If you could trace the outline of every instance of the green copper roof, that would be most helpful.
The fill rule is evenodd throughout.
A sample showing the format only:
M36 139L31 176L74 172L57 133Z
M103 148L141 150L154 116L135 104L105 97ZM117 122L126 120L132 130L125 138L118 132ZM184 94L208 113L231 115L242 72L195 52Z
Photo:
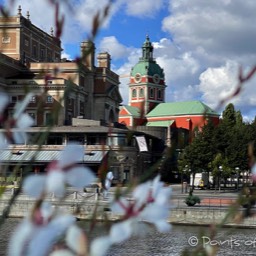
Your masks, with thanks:
M161 77L160 78L164 79L164 74L163 70L156 62L152 60L152 61L145 60L141 60L132 68L131 75L131 76L135 76L138 73L140 73L142 77L143 76L147 75L148 76L154 76L152 75L157 74Z
M174 123L174 120L167 120L165 121L157 121L149 122L145 125L147 126L158 127L168 127Z
M131 106L125 105L127 106L122 106L134 117L140 117L141 116L139 108Z
M219 114L210 108L210 107L199 101L187 101L185 102L164 103L162 103L158 104L153 110L146 115L147 117L168 116L189 115L208 115L219 116Z

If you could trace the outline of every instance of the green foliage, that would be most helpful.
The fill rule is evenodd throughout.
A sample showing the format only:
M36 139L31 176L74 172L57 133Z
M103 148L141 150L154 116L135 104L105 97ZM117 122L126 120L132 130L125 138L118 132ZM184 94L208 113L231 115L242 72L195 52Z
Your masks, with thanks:
M236 111L233 104L228 104L223 113L223 118L218 126L215 127L210 121L201 130L198 130L196 135L191 144L186 147L179 161L179 169L182 170L187 165L191 171L192 174L204 171L211 172L216 178L220 173L219 166L222 166L221 177L225 179L231 176L235 171L236 166L241 170L246 170L250 169L248 158L248 146L252 144L256 145L255 141L256 137L256 119L251 123L244 123L242 116L240 111ZM256 150L254 145L254 156Z
M187 197L186 197L184 202L189 206L194 206L196 204L200 204L201 201L199 197L195 195L194 196L192 192L191 191Z

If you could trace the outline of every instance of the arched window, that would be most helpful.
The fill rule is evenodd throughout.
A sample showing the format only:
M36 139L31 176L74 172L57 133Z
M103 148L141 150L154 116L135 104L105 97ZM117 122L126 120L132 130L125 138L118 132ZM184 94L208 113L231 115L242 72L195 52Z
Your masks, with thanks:
M140 88L139 95L139 97L144 97L144 89L142 88Z
M158 90L158 99L162 99L162 90Z
M150 88L150 98L154 98L154 89L152 88Z
M136 97L137 96L137 92L136 89L132 89L132 97Z

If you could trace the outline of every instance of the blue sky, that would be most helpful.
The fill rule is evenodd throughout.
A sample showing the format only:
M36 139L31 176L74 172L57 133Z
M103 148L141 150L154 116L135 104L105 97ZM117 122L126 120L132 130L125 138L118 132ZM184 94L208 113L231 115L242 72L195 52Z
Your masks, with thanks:
M154 56L157 62L165 70L166 90L166 102L194 100L201 100L215 110L218 105L219 101L232 93L237 85L238 70L241 66L246 73L255 65L256 53L256 34L255 30L256 18L255 14L256 6L256 0L241 1L237 0L221 0L215 1L195 0L116 0L113 4L109 15L95 41L96 52L107 51L111 54L113 70L120 75L129 74L132 66L136 64L141 54L141 46L145 39L146 34L148 34L154 46ZM59 0L62 12L65 16L65 22L64 33L62 37L63 56L72 59L78 55L80 42L86 39L90 33L92 17L107 4L107 0ZM22 6L22 12L25 17L26 12L30 10L30 18L33 23L48 33L53 25L53 12L48 0L16 0L12 8L16 14L18 4ZM231 101L237 110L240 110L247 121L255 117L256 111L256 81L255 77L245 84L241 94ZM128 96L128 78L121 78L120 91L124 100L123 104L127 104ZM0 0L3 4L8 5L9 0ZM69 7L62 3L69 2ZM223 108L217 110L222 112Z

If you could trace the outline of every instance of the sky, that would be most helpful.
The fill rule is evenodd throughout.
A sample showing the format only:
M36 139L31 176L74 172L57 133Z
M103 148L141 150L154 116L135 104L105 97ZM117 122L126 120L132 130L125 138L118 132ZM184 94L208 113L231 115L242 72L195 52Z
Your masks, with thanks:
M226 105L218 108L220 100L227 98L235 89L238 85L238 76L240 67L245 75L254 67L256 58L256 17L255 13L256 7L256 0L211 0L117 0L112 3L109 14L102 24L100 30L95 39L96 53L108 51L111 56L111 67L113 71L120 75L120 91L123 98L123 104L128 104L128 78L126 77L142 55L141 47L148 34L154 47L154 57L159 65L164 69L166 88L166 102L200 100L221 114ZM95 14L106 6L108 0L54 0L60 3L61 9L61 14L65 16L64 30L61 38L63 51L62 56L72 60L80 55L80 43L88 38L91 34L92 21ZM4 6L10 6L13 14L17 13L17 6L21 4L23 17L29 10L31 22L50 34L50 27L54 27L54 12L49 0L12 0L10 5L10 0L0 0ZM243 85L241 93L224 104L233 103L236 110L240 110L246 122L252 120L256 114L256 75Z

